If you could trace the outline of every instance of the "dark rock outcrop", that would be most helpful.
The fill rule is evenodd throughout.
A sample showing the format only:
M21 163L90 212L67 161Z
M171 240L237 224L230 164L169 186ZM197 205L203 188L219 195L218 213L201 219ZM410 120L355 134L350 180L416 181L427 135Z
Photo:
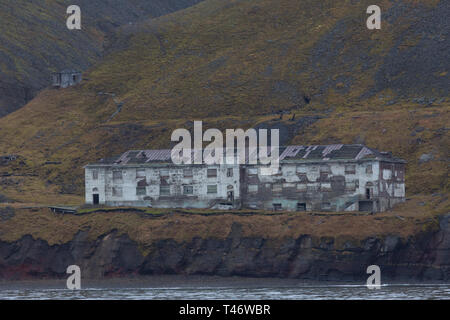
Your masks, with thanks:
M100 237L94 241L88 240L88 231L81 231L68 243L50 246L47 242L26 236L13 243L0 242L0 279L49 278L67 277L65 273L67 266L74 264L80 265L83 278L96 278L122 276L137 274L142 275L170 274L297 278L315 280L359 281L367 278L366 268L373 264L380 266L383 280L400 281L450 281L450 214L441 218L439 230L423 232L406 240L394 235L382 238L372 237L355 244L350 241L338 245L332 237L314 238L308 235L303 235L297 238L273 239L243 237L240 223L234 223L228 237L224 239L212 238L195 238L188 242L179 243L170 239L157 240L144 249L126 235L113 231Z

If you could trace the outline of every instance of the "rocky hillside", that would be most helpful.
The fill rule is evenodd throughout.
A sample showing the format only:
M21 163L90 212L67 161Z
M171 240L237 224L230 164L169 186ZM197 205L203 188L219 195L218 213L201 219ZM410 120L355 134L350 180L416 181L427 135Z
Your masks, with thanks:
M83 164L136 148L154 148L169 147L171 131L176 128L190 128L193 120L203 120L205 127L230 128L263 126L281 128L283 144L364 143L371 147L392 152L408 161L406 183L408 196L424 193L447 196L449 188L448 172L449 144L448 128L450 103L448 97L450 43L448 39L450 6L444 0L383 0L378 3L382 9L382 30L368 30L365 25L367 7L371 1L260 0L244 1L206 0L190 8L157 18L118 28L109 41L107 53L86 72L86 80L80 85L62 90L46 89L24 107L0 120L0 149L2 153L19 155L18 159L0 167L2 193L6 197L24 202L59 203L81 203L83 191Z
M102 0L94 1L82 0L75 2L81 7L82 21L82 31L71 31L66 28L67 8L74 2L65 0L38 1L20 0L13 1L7 0L0 0L0 7L0 77L0 117L5 115L19 108L34 97L38 91L49 85L51 72L68 68L72 69L85 70L102 56L105 40L115 28L125 24L133 24L140 20L163 15L195 4L201 0L138 0L116 1Z

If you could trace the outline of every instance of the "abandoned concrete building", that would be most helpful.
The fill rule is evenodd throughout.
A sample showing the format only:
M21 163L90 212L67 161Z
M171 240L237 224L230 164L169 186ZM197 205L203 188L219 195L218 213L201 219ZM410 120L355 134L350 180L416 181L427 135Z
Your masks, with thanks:
M70 86L72 86L81 82L82 80L82 73L78 71L66 69L60 72L54 73L52 75L52 86L56 88L66 88Z
M362 145L290 146L280 148L280 171L274 175L261 175L262 165L206 165L192 164L174 165L171 160L171 150L142 150L128 151L118 157L85 165L85 185L86 203L116 206L140 206L164 208L195 208L236 209L245 208L271 210L304 211L358 211L379 212L384 211L405 200L405 161L394 157L390 153L380 152Z

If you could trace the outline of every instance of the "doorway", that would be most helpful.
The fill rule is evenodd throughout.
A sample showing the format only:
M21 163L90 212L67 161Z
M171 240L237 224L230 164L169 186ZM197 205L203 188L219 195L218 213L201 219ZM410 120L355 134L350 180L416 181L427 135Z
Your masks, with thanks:
M234 200L234 192L232 191L228 191L227 194L227 201L229 202L233 202Z
M99 203L99 194L93 194L93 203L94 205L98 205Z

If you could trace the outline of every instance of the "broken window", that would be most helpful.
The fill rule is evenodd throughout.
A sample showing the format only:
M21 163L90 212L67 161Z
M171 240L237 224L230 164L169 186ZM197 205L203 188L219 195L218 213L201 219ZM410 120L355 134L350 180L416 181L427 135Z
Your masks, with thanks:
M120 187L113 187L112 190L112 195L115 197L122 197L123 191L122 193L122 188Z
M392 171L389 169L383 169L383 179L386 180L390 180L392 177Z
M348 174L355 174L356 170L356 166L354 165L346 165L345 168L345 173Z
M114 170L113 173L113 182L122 182L123 179L122 172L121 170Z
M136 169L136 179L142 179L146 177L145 170L146 169Z
M160 172L160 176L163 177L169 177L169 170L167 169L161 169Z
M280 184L273 184L272 187L272 191L275 192L281 192L282 190L282 185Z
M332 191L331 184L330 182L322 182L320 186L322 192L323 191Z
M192 178L193 176L193 170L191 169L183 169L183 176L186 178Z
M98 178L98 170L93 170L92 173L92 178L93 180L97 180Z
M192 195L193 193L193 186L191 185L187 185L189 186L183 186L183 194L188 195Z
M209 178L213 178L217 177L217 169L207 169L207 177Z
M144 187L138 186L136 189L136 195L140 196L142 195L146 195L146 187Z
M326 202L322 203L322 207L321 205L322 210L331 210L331 204L329 202Z
M355 181L349 181L345 182L345 190L348 191L355 191L357 187L357 181L353 180Z
M282 204L280 203L273 203L273 209L274 211L278 211L282 210Z
M208 185L207 188L207 193L210 194L217 194L217 185Z
M227 168L227 177L233 177L233 168Z
M160 185L160 195L170 195L170 186L166 185Z

